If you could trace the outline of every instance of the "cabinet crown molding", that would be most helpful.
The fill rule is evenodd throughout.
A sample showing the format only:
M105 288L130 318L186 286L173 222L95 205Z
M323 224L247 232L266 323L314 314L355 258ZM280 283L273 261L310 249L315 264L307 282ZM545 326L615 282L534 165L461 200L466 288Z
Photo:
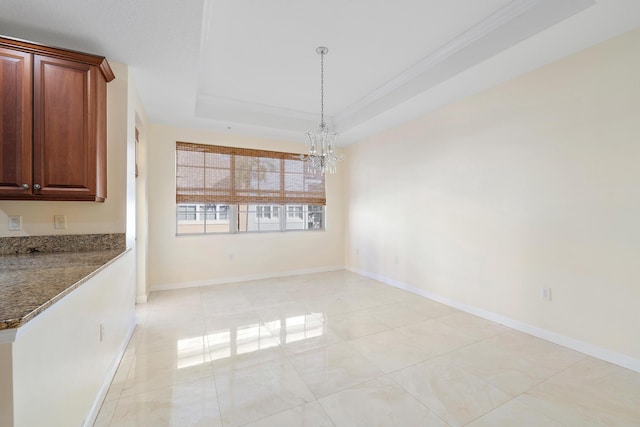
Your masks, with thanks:
M0 36L0 47L22 51L27 53L41 55L74 61L97 66L100 70L107 82L114 80L115 76L106 58L102 56L61 48L48 46L41 44L14 38L4 36Z

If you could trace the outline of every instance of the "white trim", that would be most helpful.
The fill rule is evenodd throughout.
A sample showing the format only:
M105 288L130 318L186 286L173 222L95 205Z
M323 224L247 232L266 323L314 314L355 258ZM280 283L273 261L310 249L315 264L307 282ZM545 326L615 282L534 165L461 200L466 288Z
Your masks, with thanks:
M146 304L148 300L148 296L149 295L145 294L136 297L136 304Z
M251 113L259 113L267 115L279 116L306 121L316 124L317 120L318 114L314 112L309 112L280 107L272 105L264 104L219 96L202 94L199 94L196 99L196 104L207 105L219 108L228 108L240 111L245 111ZM327 123L333 122L331 116L325 116Z
M110 369L109 370L89 412L83 424L83 427L89 427L93 426L95 422L100 409L110 387L112 381L115 376L117 370L135 330L136 324L136 319L134 315L130 320L130 327L126 337L123 341Z
M342 111L337 117L337 121L342 122L345 118L356 114L361 110L388 95L402 86L428 72L436 66L493 31L527 12L538 4L541 0L514 0L485 19L477 23L469 29L461 33L441 47L430 53L415 64L404 70L399 74ZM340 128L344 131L348 129Z
M619 353L567 336L529 324L492 312L456 301L396 280L346 265L345 270L353 272L378 281L410 292L444 304L460 310L534 336L597 358L640 373L640 360L624 354Z
M189 288L195 287L216 285L266 279L316 273L344 270L346 266L328 266L326 267L321 267L308 269L294 270L287 271L243 276L228 277L216 279L209 279L197 281L168 283L152 285L150 293L151 292Z
M19 328L11 328L13 329L8 329L0 330L0 345L5 344L12 343L14 342L17 335L18 329Z
M195 116L206 119L214 118L228 122L243 123L251 123L252 126L256 126L288 131L294 131L303 133L317 126L317 113L313 113L251 102L211 95L200 94L196 96ZM330 126L333 122L331 117L326 117L326 121Z
M365 123L387 111L394 109L417 95L425 92L503 51L508 49L544 30L594 5L594 0L514 0L484 20L479 22L418 62L336 115L335 120L335 129L342 134ZM446 104L459 98L449 99ZM412 117L420 115L417 111Z

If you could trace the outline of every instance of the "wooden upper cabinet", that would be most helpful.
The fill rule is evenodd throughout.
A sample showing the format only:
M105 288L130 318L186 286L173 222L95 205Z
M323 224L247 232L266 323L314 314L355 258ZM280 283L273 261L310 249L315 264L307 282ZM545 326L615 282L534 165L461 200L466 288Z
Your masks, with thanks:
M60 59L44 57L36 55L34 59L34 95L33 156L34 162L33 183L40 186L39 191L41 195L59 196L70 195L74 197L94 196L104 198L103 190L97 188L96 183L97 158L95 138L96 114L94 102L95 97L96 69L88 65Z
M0 193L21 195L30 189L32 176L32 78L32 59L30 54L5 49L0 47Z
M45 200L81 200L104 201L106 197L106 85L114 76L107 62L103 57L0 38L0 57L3 61L0 67L0 79L2 91L0 98L0 114L3 148L0 175L0 199ZM24 82L23 86L18 85L10 62L11 54L23 58L24 72L19 82ZM16 86L20 86L25 102L19 106ZM15 121L20 122L22 129L19 133L16 129ZM9 108L5 114L5 103Z

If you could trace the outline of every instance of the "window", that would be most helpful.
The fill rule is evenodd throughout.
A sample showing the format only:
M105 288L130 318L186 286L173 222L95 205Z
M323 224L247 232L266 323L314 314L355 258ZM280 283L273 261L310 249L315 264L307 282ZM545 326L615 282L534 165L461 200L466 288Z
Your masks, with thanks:
M287 214L285 226L287 230L320 230L324 229L324 207L315 205L290 205L286 207L287 211Z
M279 206L275 205L276 206L270 205L263 205L261 206L256 206L256 215L258 218L271 219L279 219Z
M176 216L177 234L199 234L303 230L324 230L326 196L324 176L308 171L298 154L176 142Z
M216 205L209 204L211 205L205 205L204 207L206 220L216 220L217 218L217 212Z
M197 207L194 205L179 205L178 208L178 213L177 213L179 222L180 221L189 221L196 220L197 215L196 212Z
M324 217L324 213L321 206L309 206L307 218L307 229L323 229L324 225L323 221Z
M204 209L206 213L206 219L210 221L220 221L228 219L228 205L206 204L208 205L204 205Z
M295 219L302 220L303 218L303 208L300 204L295 206L291 206L287 208L287 218L291 220L297 220Z

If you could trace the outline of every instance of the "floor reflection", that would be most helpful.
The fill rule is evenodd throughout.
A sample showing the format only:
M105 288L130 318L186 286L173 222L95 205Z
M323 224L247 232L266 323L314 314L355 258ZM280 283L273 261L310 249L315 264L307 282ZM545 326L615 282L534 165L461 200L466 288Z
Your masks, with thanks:
M260 323L256 323L218 330L206 335L177 340L177 369L185 368L199 365L207 362L219 360L292 343L320 337L326 333L325 315L321 313L312 313L288 317Z

